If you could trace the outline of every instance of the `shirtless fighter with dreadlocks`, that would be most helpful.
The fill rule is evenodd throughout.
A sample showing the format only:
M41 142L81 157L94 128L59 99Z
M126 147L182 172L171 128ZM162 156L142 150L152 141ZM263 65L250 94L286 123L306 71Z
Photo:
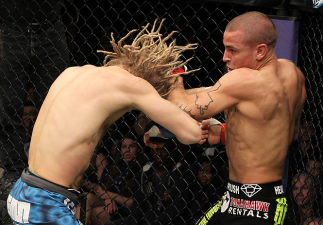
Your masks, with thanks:
M52 85L39 113L33 132L30 148L29 159L29 168L26 168L12 190L8 198L8 211L15 224L80 224L75 216L75 204L78 198L72 188L80 181L84 172L88 167L95 148L109 126L131 109L137 109L143 112L153 120L175 134L179 140L185 144L197 143L206 137L202 132L196 121L176 106L164 99L173 88L169 83L169 79L189 72L172 74L172 71L185 65L188 61L183 62L179 60L182 51L194 49L196 45L192 44L181 47L175 45L175 41L166 44L174 32L163 38L160 32L163 20L158 28L155 21L151 31L148 30L149 24L142 29L136 37L131 45L122 45L124 40L136 30L130 32L117 43L111 34L114 52L102 52L106 54L103 67L97 67L90 65L79 67L72 67L65 70Z

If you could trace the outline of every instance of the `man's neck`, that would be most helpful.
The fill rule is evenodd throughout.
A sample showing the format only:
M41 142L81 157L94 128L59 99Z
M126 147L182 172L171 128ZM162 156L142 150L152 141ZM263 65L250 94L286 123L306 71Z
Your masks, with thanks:
M273 63L276 59L277 62L277 60L276 56L273 51L271 51L267 53L266 57L262 59L259 63L256 68L257 71L258 69L258 71L265 67L269 64Z

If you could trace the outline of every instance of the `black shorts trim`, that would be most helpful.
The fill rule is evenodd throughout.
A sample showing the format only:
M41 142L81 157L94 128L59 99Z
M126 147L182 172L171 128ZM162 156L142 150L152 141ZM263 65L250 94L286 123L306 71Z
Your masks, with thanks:
M79 193L77 190L67 188L49 181L40 177L35 174L28 168L26 168L22 173L21 177L22 181L23 181L32 187L40 188L53 192L61 194L69 199L76 204L78 203L78 199Z
M263 184L242 184L229 180L227 185L227 189L230 193L233 196L247 198L251 200L278 198L286 197L285 196L283 189L282 181L281 180L274 182Z

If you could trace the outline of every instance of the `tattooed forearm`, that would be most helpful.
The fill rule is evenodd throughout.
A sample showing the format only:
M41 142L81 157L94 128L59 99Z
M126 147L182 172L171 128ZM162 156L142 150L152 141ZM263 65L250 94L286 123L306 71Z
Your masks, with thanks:
M206 100L208 99L203 99L203 102L201 103L199 103L199 96L200 95L196 94L196 99L195 104L197 108L198 109L200 110L200 114L203 115L204 115L204 111L208 109L209 105L213 102L212 96L211 98L210 93L218 90L221 86L220 82L217 82L218 86L217 88L211 91L207 92L208 98L210 99ZM204 103L207 102L207 104Z
M186 110L187 106L184 107L182 104L179 108L183 111L189 115L193 118L195 119L195 115L194 115L191 113L192 109L190 110Z

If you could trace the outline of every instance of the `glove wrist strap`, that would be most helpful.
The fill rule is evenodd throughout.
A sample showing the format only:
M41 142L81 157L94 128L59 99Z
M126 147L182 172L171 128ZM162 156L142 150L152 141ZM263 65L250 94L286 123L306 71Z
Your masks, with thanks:
M221 131L220 140L221 138L221 142L224 146L226 142L225 137L225 129L226 123L222 123Z

